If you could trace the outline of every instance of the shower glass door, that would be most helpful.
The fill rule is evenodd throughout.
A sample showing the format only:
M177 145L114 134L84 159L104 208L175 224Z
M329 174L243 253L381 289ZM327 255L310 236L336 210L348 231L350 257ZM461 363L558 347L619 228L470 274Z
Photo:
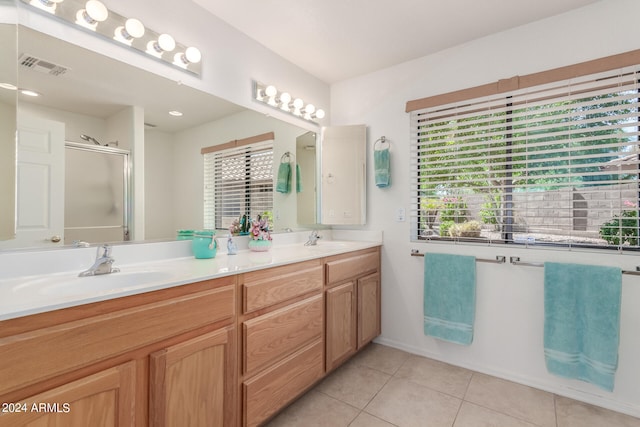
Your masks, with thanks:
M65 147L65 244L71 244L75 241L92 243L116 242L129 240L128 224L129 220L129 151L107 147L95 147L85 144L68 143Z

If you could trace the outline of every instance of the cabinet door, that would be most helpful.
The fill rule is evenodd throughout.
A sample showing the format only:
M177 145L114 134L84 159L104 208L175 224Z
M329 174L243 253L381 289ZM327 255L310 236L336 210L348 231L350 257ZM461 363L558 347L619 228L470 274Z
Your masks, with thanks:
M135 423L134 415L135 377L135 362L131 361L72 382L34 396L11 407L4 408L11 412L0 412L0 427L85 427L89 426L112 427L134 427Z
M235 425L234 382L233 341L233 327L206 334L150 354L150 425L157 427L167 427L230 426Z
M344 284L330 289L326 291L326 305L327 315L326 338L326 367L327 371L331 370L356 351L357 340L356 333L356 286L355 282L348 282Z
M368 343L381 333L380 298L380 277L377 273L365 277L358 280L358 289L357 293L358 297L358 348L360 348Z

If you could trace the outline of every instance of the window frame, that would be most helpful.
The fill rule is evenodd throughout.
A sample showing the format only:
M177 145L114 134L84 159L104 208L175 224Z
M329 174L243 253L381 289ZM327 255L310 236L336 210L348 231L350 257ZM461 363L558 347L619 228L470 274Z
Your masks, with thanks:
M525 76L517 76L510 79L506 79L490 84L420 99L407 102L406 112L415 113L430 107L439 107L446 108L450 105L466 101L472 102L480 98L495 95L504 95L505 107L514 106L510 102L511 94L525 88L535 89L546 84L562 81L626 67L635 66L640 71L640 49L622 54ZM414 213L411 217L411 241L418 242L433 241L454 242L477 242L486 246L486 242L461 237L432 239L421 235L421 225L425 218L425 214L420 205L421 196L420 191L420 156L414 152L419 150L418 143L420 138L412 113L412 118L410 126L411 138L415 138L416 142L411 141L412 149L411 155L412 161L411 168L412 172L411 179L415 179L416 193L412 188L411 201L411 208ZM553 246L578 246L582 248L640 250L640 245L636 244L632 247L627 247L610 245L606 246L583 244L536 242L536 247ZM492 240L488 243L521 244L527 244L515 241L513 237L513 222L503 224L502 232L502 239ZM505 198L505 210L512 209L513 205L513 200L508 194ZM640 112L635 109L636 119L633 127L637 128L640 134ZM505 153L506 164L510 164L512 158L510 148L506 148ZM637 188L640 176L640 165L636 165L635 182ZM640 215L640 203L636 203L635 211L637 219ZM639 146L640 142L637 137L631 145ZM637 190L638 196L635 200L640 200L640 186ZM640 227L636 218L636 233ZM506 122L505 128L512 126ZM513 189L512 185L507 185L508 189ZM507 113L507 122L511 120ZM513 174L508 169L506 174ZM505 110L511 112L515 108Z
M234 140L226 143L203 148L200 152L203 156L203 174L204 194L203 211L204 227L208 229L227 229L230 224L224 224L224 218L230 219L231 216L220 216L221 210L225 209L224 204L220 207L219 199L226 195L220 193L221 187L232 199L230 203L238 203L238 216L232 215L234 220L246 215L250 217L254 214L252 208L256 201L254 195L263 193L267 195L266 203L258 208L261 214L273 211L274 184L273 180L274 150L274 142L275 136L273 132L263 134L239 140ZM215 167L216 163L221 163L226 156L229 161L235 159L241 162L240 171L243 171L244 180L219 186L222 171ZM252 182L253 161L260 155L268 155L270 164L265 173L269 177ZM237 194L240 189L241 195Z

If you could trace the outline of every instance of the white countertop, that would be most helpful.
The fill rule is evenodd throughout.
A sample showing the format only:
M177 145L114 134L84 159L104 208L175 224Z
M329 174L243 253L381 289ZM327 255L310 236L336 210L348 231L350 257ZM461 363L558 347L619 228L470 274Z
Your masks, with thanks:
M334 255L378 246L382 243L376 239L375 241L320 240L316 246L305 246L301 243L295 243L276 245L268 252L253 252L241 249L236 255L227 255L224 251L218 253L214 259L196 259L192 256L160 259L160 260L114 264L121 272L100 276L78 277L78 273L83 270L66 271L28 275L0 278L0 321L65 308L173 287L195 282ZM118 260L115 246L113 256Z

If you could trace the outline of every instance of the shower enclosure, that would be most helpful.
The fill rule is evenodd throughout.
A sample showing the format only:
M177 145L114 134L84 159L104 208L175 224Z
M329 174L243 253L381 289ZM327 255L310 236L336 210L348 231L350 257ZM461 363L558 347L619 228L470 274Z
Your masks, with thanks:
M129 240L129 220L130 216L129 185L130 174L129 151L109 147L65 142L65 179L64 244L71 244L77 242L98 243L124 241Z

